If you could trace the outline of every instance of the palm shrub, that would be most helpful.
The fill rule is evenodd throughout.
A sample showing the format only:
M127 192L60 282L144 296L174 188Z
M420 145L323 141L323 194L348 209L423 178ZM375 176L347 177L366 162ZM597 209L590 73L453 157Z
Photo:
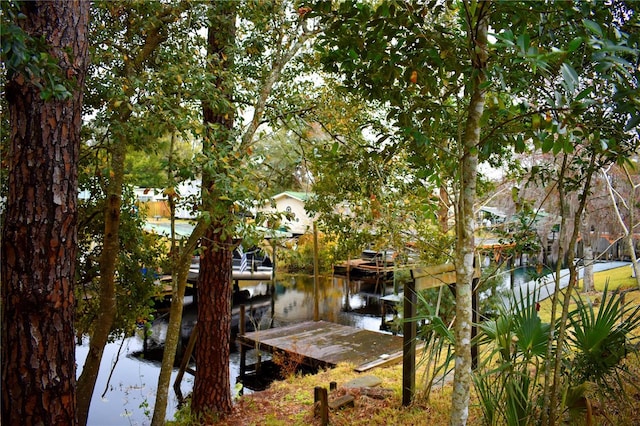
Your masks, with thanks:
M637 383L637 377L631 377L623 362L629 351L637 349L635 345L640 337L638 333L640 325L640 306L628 306L623 303L620 293L608 291L606 284L598 310L589 300L585 301L574 295L576 307L568 316L572 331L569 338L573 354L568 367L570 386L579 386L585 383L595 384L591 388L596 389L601 397L618 399L625 396L625 392L621 392L623 385Z
M518 297L512 296L498 308L498 315L493 319L484 322L479 326L478 343L490 348L474 375L474 382L484 416L485 423L491 425L497 424L524 425L532 423L538 412L537 402L540 389L539 385L542 371L541 366L546 354L546 348L551 328L549 324L542 322L537 311L537 299L538 293L534 292L526 294L520 293Z
M546 362L546 347L548 339L553 338L551 325L543 322L537 314L537 292L513 296L500 306L496 318L480 324L478 342L489 348L474 376L474 382L485 423L489 425L503 424L514 425L534 424L542 407L537 403L541 400L543 369ZM605 287L599 307L574 295L576 307L568 316L569 326L568 342L557 349L565 352L563 368L564 388L562 402L565 413L572 417L583 414L586 408L589 417L590 402L588 396L590 390L594 390L603 400L624 398L626 394L623 390L625 385L637 386L638 380L625 366L624 359L630 351L637 351L640 326L640 306L626 306L618 293L612 293Z

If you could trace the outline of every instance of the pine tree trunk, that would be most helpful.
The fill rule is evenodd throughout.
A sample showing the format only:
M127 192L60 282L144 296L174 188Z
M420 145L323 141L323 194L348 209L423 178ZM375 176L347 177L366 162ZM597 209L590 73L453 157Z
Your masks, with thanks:
M6 89L11 129L10 153L3 160L8 166L8 190L2 234L2 387L2 423L6 425L76 425L74 314L74 298L73 289L77 240L77 166L80 140L82 93L87 64L89 3L75 1L59 2L39 1L21 3L22 18L18 23L26 33L37 37L44 36L50 53L61 68L60 80L71 79L70 97L64 100L41 100L41 91L24 74L14 73L8 76Z
M594 271L593 267L594 261L593 250L590 241L584 241L584 261L583 284L583 293L592 292L594 289Z
M231 237L223 238L219 231L219 224L212 224L206 232L204 240L209 242L207 248L202 251L200 259L200 273L197 285L198 309L197 324L199 331L196 347L196 375L191 405L193 412L209 416L231 412L232 406L230 383L229 359L231 331L232 259Z
M232 408L229 372L229 359L231 334L232 258L232 235L235 231L235 220L232 202L220 199L226 195L224 183L216 181L216 177L227 173L220 159L233 143L234 111L232 101L232 87L228 72L232 67L236 30L235 26L236 12L234 2L218 1L210 3L208 39L208 61L212 72L218 76L216 84L226 100L213 105L207 101L203 101L203 120L207 130L203 146L203 154L215 161L215 165L203 171L202 184L203 209L209 213L210 221L201 243L200 270L197 286L198 310L198 340L196 346L196 374L191 405L194 415L213 421L216 417L230 413Z

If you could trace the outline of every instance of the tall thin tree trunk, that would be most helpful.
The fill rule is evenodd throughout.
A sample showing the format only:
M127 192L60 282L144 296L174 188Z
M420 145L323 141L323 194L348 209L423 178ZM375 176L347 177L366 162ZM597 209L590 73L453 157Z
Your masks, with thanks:
M2 233L1 279L2 305L2 346L1 424L10 425L76 425L76 397L74 319L74 281L77 234L78 159L82 118L82 94L88 61L88 32L89 3L80 1L52 2L46 0L20 3L22 18L17 22L28 36L45 38L47 52L28 52L34 55L49 54L60 67L61 73L51 79L70 79L70 96L66 99L42 100L41 91L22 70L10 70L5 90L8 103L11 131L9 154L3 160L8 166L8 188Z
M108 178L107 199L105 210L105 226L103 248L100 258L100 301L99 310L90 339L90 347L81 375L78 380L78 419L81 426L87 423L90 405L103 354L116 314L116 303L115 280L119 252L120 212L122 201L122 191L124 180L124 166L128 141L126 131L121 130L126 127L133 112L128 102L123 102L115 113L114 120L119 130L113 135L114 141L111 151L111 172ZM152 55L167 38L165 27L179 18L181 10L187 7L186 2L177 6L168 5L166 11L168 19L154 21L144 36L144 43L137 52L127 52L123 57L123 65L121 77L123 82L137 78ZM131 100L135 95L135 84L129 84L125 90L125 96Z
M99 308L90 337L89 348L82 372L78 380L78 421L80 425L87 425L89 410L105 346L108 340L116 313L116 303L115 284L119 246L119 235L122 199L122 188L124 176L124 161L126 146L124 139L116 141L112 150L111 167L113 172L110 179L107 192L107 200L104 213L105 223L103 246L99 261L100 270Z
M176 182L172 169L174 168L173 159L176 137L175 131L171 138L168 160L168 179L171 191L168 197L170 211L171 231L171 247L170 252L172 271L172 294L167 331L164 344L164 348L157 388L151 426L159 426L165 424L165 415L167 407L170 382L180 337L185 294L190 265L195 250L206 229L205 221L201 218L199 220L185 244L177 245L175 237L175 216L176 198L174 194Z
M595 261L592 247L589 242L585 241L584 244L584 259L583 282L583 292L592 292L594 289L594 270L593 266Z
M554 289L552 297L550 324L555 324L557 317L557 308L560 295L560 273L562 266L561 260L564 255L566 236L565 230L566 224L565 203L565 195L564 177L567 167L567 157L565 154L559 174L557 187L558 191L559 207L561 214L561 221L558 236L558 259L556 263L554 282ZM543 398L543 406L541 418L541 424L546 426L550 421L550 415L552 410L550 410L552 382L552 363L554 353L553 351L556 340L555 328L553 326L550 331L550 337L547 342L546 358L544 375Z
M200 220L192 232L186 244L180 248L179 256L174 256L174 273L172 291L172 299L169 316L169 321L164 346L162 362L159 376L151 426L159 426L164 424L167 405L170 382L180 334L183 309L183 303L191 257L205 229L205 222Z
M580 227L582 240L583 250L583 286L582 291L586 293L594 290L594 270L593 265L595 261L594 256L591 226L589 218L589 214L585 211L581 219L582 223Z
M602 171L617 219L624 233L623 241L625 244L629 253L638 286L640 289L640 266L636 254L633 239L633 230L635 226L634 222L635 196L638 186L634 184L632 179L626 167L623 167L628 181L632 188L630 200L627 203L618 193L614 194L614 190L606 170ZM630 226L628 227L623 219L617 202L616 201L616 194L620 197L622 205L625 205L629 213L629 220Z
M579 197L579 204L574 215L574 221L572 233L567 249L567 254L569 254L569 282L564 292L564 296L561 317L559 323L558 335L555 347L555 351L553 377L550 390L549 415L548 421L550 425L556 424L557 420L560 401L561 378L560 376L562 363L564 356L564 347L567 330L567 320L573 291L578 282L578 274L576 265L573 259L576 247L581 224L581 220L590 190L592 177L595 169L596 154L592 152L590 161ZM558 188L565 186L562 182L558 184Z
M475 222L474 217L474 206L476 198L476 187L478 158L477 154L481 128L481 120L484 110L484 90L480 87L486 78L487 56L486 52L490 2L480 2L469 17L468 29L471 57L474 71L472 89L463 138L463 151L461 161L461 186L457 216L456 281L456 320L454 329L456 344L456 356L450 422L452 426L467 424L470 397L471 377L471 350L472 300L475 244L474 237Z

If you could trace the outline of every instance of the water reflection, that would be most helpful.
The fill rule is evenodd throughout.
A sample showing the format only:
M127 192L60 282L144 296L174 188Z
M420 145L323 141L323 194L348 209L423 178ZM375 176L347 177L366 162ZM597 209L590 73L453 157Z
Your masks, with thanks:
M107 345L103 359L89 415L88 425L142 425L150 423L151 410L155 401L155 393L162 355L161 349L167 332L168 318L160 313L151 326L151 336L145 343L141 332L122 340ZM253 319L246 323L248 331L255 327L265 328L281 326L314 319L314 276L286 275L278 277L273 286L268 283L240 282L239 286L244 295L243 300ZM348 281L343 277L319 277L318 303L319 319L370 330L378 331L382 325L380 297L394 292L392 283L374 279ZM185 301L181 333L182 349L186 345L197 319L197 307L189 296ZM239 353L232 348L230 363L231 389L234 390L239 372ZM88 351L88 342L83 342L76 350L79 375ZM174 390L170 389L167 419L172 419L178 403ZM193 377L186 373L180 387L182 394L187 395L193 387ZM232 331L237 332L239 325L238 307L234 307ZM108 384L108 377L115 359L119 359ZM249 351L247 363L256 362L251 357L256 355ZM175 368L170 381L173 385L177 372ZM387 314L387 320L391 320L393 315ZM105 389L104 398L100 397ZM176 362L180 363L180 354Z

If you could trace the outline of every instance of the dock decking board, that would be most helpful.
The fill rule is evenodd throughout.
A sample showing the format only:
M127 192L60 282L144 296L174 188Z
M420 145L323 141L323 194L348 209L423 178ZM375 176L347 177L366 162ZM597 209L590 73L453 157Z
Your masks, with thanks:
M341 362L348 362L356 365L356 370L365 371L367 365L376 366L398 361L402 358L402 347L403 339L400 337L323 321L308 321L288 326L253 332L238 336L236 341L248 348L256 348L258 344L260 349L267 352L285 351L303 356L307 364L315 366L321 365L334 366Z

